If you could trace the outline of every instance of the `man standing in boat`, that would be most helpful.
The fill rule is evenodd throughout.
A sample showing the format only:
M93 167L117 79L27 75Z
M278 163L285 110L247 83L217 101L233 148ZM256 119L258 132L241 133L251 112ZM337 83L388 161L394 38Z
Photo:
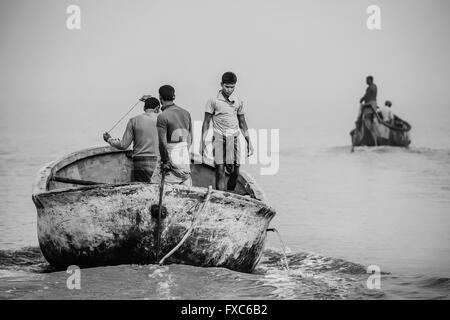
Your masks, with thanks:
M192 184L190 165L190 156L189 151L192 141L192 123L190 113L186 110L178 106L174 103L175 95L175 91L173 87L169 85L165 85L159 88L160 99L162 107L162 112L157 119L157 127L159 142L159 148L162 165L166 175L164 180L169 183L181 184L191 186Z
M360 104L361 104L356 124L357 129L359 129L362 123L361 120L361 116L363 108L369 105L370 105L374 108L375 112L377 108L377 86L375 85L373 76L367 76L366 81L366 82L368 86L364 95L360 100Z
M157 159L159 155L158 144L158 135L156 125L160 104L157 98L149 96L143 96L140 100L145 103L143 113L129 120L125 131L122 140L118 139L114 139L107 133L103 133L103 139L113 147L122 150L126 150L133 142L133 168L131 181L140 182L150 182L157 163Z
M200 147L200 153L203 158L206 147L205 141L211 119L213 123L213 148L214 162L216 174L216 189L233 191L236 187L237 179L239 175L240 157L240 146L238 138L241 131L245 138L247 146L247 156L253 155L253 149L248 132L248 129L244 114L244 108L243 103L234 92L237 81L236 75L232 72L227 72L222 75L221 89L215 97L207 101L205 109L205 116L202 128L202 139ZM225 172L226 166L230 176L227 185Z
M368 86L366 90L365 95L360 99L360 103L363 104L367 105L368 104L372 105L372 107L376 108L377 106L377 87L374 82L373 76L369 76L366 78L366 82Z

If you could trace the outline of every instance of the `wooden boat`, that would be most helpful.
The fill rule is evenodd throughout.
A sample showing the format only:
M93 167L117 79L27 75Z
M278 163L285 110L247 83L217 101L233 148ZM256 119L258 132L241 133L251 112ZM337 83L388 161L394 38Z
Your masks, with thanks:
M49 164L40 171L34 184L32 198L37 210L37 226L39 245L44 256L51 265L59 269L72 265L83 267L124 264L144 264L157 263L156 242L158 231L157 218L152 217L150 208L159 201L159 183L130 183L132 164L130 151L122 151L107 147L99 147L76 152ZM248 174L241 171L235 193L210 190L208 203L204 203L210 185L216 185L213 164L203 162L196 156L191 163L193 187L165 184L163 204L168 212L160 225L160 258L176 246L191 226L197 213L196 226L183 244L168 258L167 262L207 267L223 267L242 272L251 272L257 264L262 254L268 226L275 212L266 202L263 192ZM203 212L197 212L201 206L205 206Z
M394 121L392 124L384 121L371 105L366 105L363 109L361 115L361 121L362 123L359 128L354 129L350 132L352 144L352 147L361 146L381 146L385 145L390 146L407 147L410 145L411 141L409 133L412 127L408 122L394 115Z

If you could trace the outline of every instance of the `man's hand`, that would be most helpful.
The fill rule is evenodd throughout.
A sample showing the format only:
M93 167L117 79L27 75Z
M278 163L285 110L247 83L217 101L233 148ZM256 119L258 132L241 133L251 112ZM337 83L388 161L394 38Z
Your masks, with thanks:
M163 162L161 166L162 166L162 171L165 173L167 173L172 170L172 166L170 162L170 161L166 162Z
M104 141L108 143L108 141L111 137L109 133L105 132L103 135L103 137Z
M248 143L247 148L247 157L249 157L253 155L254 151L253 147L251 143Z
M147 99L153 97L150 95L143 95L139 100L143 102L145 102Z

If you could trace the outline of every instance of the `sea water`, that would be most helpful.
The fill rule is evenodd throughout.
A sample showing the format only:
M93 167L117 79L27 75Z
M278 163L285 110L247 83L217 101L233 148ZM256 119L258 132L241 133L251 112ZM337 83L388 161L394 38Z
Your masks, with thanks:
M290 139L285 133L293 128L280 128L279 171L275 175L261 176L259 166L243 166L265 191L269 203L278 212L270 225L279 231L285 244L289 271L286 272L281 243L274 233L268 233L266 246L260 263L251 275L220 268L203 268L181 265L126 265L81 269L81 290L68 290L67 285L68 273L53 271L39 252L36 231L36 211L31 199L31 186L38 170L49 161L79 149L102 144L101 133L93 120L88 125L89 130L80 131L77 124L67 121L63 127L50 123L35 125L33 130L16 128L13 121L1 122L0 153L0 299L252 299L415 299L448 298L450 291L450 163L449 123L446 117L437 120L438 124L420 123L419 118L413 123L412 144L409 149L387 147L369 148L357 148L354 153L350 153L349 127L328 127L319 135L306 129L298 134L302 139ZM375 266L380 271L378 287L369 286L370 269ZM114 135L121 136L120 127Z

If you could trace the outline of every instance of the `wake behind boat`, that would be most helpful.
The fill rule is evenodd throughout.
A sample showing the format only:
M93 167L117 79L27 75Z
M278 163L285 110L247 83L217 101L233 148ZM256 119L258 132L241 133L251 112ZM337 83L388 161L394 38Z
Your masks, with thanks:
M152 205L158 204L159 184L130 182L132 168L131 151L122 151L109 147L98 147L73 153L49 164L40 171L34 184L32 198L37 210L38 241L42 252L47 261L56 268L65 268L70 265L85 267L136 263L140 264L157 263L157 244L158 228L157 219L152 216ZM203 163L196 158L191 164L193 187L170 184L164 185L164 203L166 214L160 225L160 252L165 255L179 244L186 232L193 227L192 232L178 249L168 258L168 262L207 267L223 267L242 272L251 272L260 260L269 224L276 212L267 204L262 191L248 174L241 171L234 193L206 189L215 183L215 172L211 163Z

